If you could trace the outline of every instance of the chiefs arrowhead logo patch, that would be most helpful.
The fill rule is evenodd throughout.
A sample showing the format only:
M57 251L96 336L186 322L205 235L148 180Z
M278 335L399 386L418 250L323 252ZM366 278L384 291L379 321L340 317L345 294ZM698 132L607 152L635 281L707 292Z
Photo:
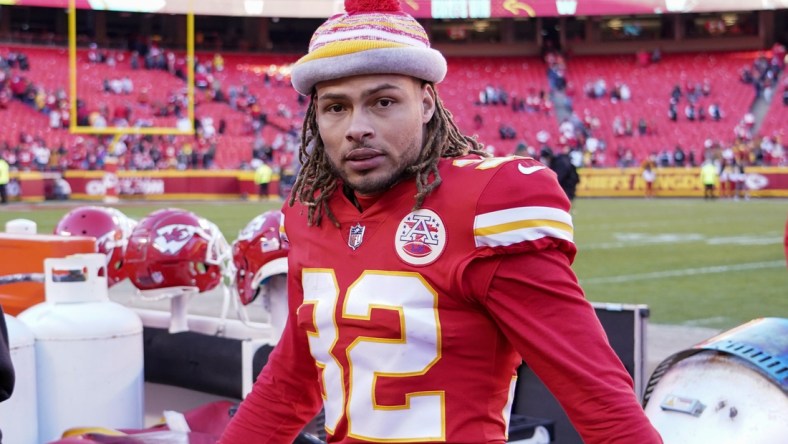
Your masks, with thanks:
M442 220L435 212L425 209L420 209L409 214L402 220L395 238L395 249L401 260L412 265L427 265L435 261L442 253L446 244L446 231Z
M180 224L174 224L160 228L156 231L156 235L153 241L153 247L160 252L164 254L175 254L182 249L185 245L199 229L198 227Z

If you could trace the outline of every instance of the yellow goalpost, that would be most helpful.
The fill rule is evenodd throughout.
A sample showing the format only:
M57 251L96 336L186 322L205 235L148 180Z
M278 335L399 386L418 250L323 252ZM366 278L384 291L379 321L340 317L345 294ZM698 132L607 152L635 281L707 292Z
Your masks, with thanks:
M169 127L150 127L142 128L132 127L120 128L116 127L98 128L78 125L77 117L77 28L75 0L69 0L68 11L68 40L69 62L70 114L71 112L69 131L73 134L106 135L114 135L113 145L124 135L193 135L195 131L194 127L195 107L195 79L194 70L195 66L194 45L194 12L186 13L186 29L187 81L187 111L190 124L190 128L186 130Z
M69 64L70 114L69 131L73 134L100 135L112 135L113 139L108 148L109 156L105 159L104 178L104 203L114 203L118 201L118 188L117 159L114 155L115 146L124 135L194 135L195 101L195 91L194 16L193 9L189 8L186 19L187 99L187 113L189 121L189 128L185 130L169 127L118 127L98 128L78 125L77 112L78 87L77 82L77 25L75 0L69 0L68 9L68 46Z

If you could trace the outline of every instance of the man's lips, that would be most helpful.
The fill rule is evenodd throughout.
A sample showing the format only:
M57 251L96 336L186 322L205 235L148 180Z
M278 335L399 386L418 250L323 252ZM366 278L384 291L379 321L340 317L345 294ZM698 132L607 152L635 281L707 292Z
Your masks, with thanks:
M346 164L352 169L358 171L363 171L372 169L378 167L384 158L384 153L374 148L362 147L360 148L356 148L347 153L344 157Z
M353 149L345 155L345 161L361 161L369 159L374 157L381 156L383 153L376 149L372 148L364 147Z

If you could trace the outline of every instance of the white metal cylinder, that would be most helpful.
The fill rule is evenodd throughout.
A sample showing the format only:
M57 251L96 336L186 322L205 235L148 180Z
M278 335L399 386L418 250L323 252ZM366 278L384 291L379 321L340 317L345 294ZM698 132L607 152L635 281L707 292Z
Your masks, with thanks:
M14 390L11 397L0 405L0 428L6 443L31 444L38 444L37 401L35 347L35 339L33 334L27 326L12 316L4 315L9 335L10 354L16 377Z
M23 219L18 219L9 220L5 225L5 233L22 234L37 234L37 226L36 222L28 219Z
M87 254L45 260L46 289L46 301L22 312L18 318L32 330L36 340L38 419L39 440L49 442L60 438L63 431L73 427L94 426L113 428L139 428L143 427L144 391L142 322L134 311L108 299L104 256L99 254Z
M701 443L732 444L744 443L777 444L785 443L788 435L788 396L774 383L736 357L710 351L706 351L689 357L673 365L659 380L645 409L646 414L656 429L660 432L665 444Z

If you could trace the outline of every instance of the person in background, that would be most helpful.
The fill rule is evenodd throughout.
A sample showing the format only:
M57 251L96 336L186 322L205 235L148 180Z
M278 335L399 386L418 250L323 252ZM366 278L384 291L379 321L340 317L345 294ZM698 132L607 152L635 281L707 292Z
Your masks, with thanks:
M393 0L345 1L346 13L334 15L315 31L307 54L293 65L291 79L296 91L311 98L305 117L299 155L303 165L284 210L284 225L280 230L290 243L288 279L289 317L280 341L220 440L220 444L289 443L324 405L328 443L423 443L432 442L504 444L518 369L523 358L561 403L584 440L590 444L656 444L662 440L641 409L630 377L608 341L570 266L576 253L569 201L552 171L532 158L496 158L486 155L483 144L460 132L434 86L445 78L447 64L442 54L430 47L426 31Z
M258 188L258 195L260 199L268 199L270 194L269 187L273 175L273 171L266 161L259 161L259 165L255 168L254 181Z
M563 153L555 155L551 149L542 149L540 153L540 161L554 171L557 177L560 186L571 202L575 199L577 185L580 183L580 178L576 168L570 160L569 156Z
M10 181L10 165L4 158L0 157L0 204L8 204L7 188Z
M714 191L718 176L717 168L711 159L707 159L701 167L701 179L704 189L704 199L709 200L716 198Z
M642 177L645 183L645 197L650 198L654 197L654 191L653 186L656 179L656 172L652 166L651 162L646 162L642 173Z

